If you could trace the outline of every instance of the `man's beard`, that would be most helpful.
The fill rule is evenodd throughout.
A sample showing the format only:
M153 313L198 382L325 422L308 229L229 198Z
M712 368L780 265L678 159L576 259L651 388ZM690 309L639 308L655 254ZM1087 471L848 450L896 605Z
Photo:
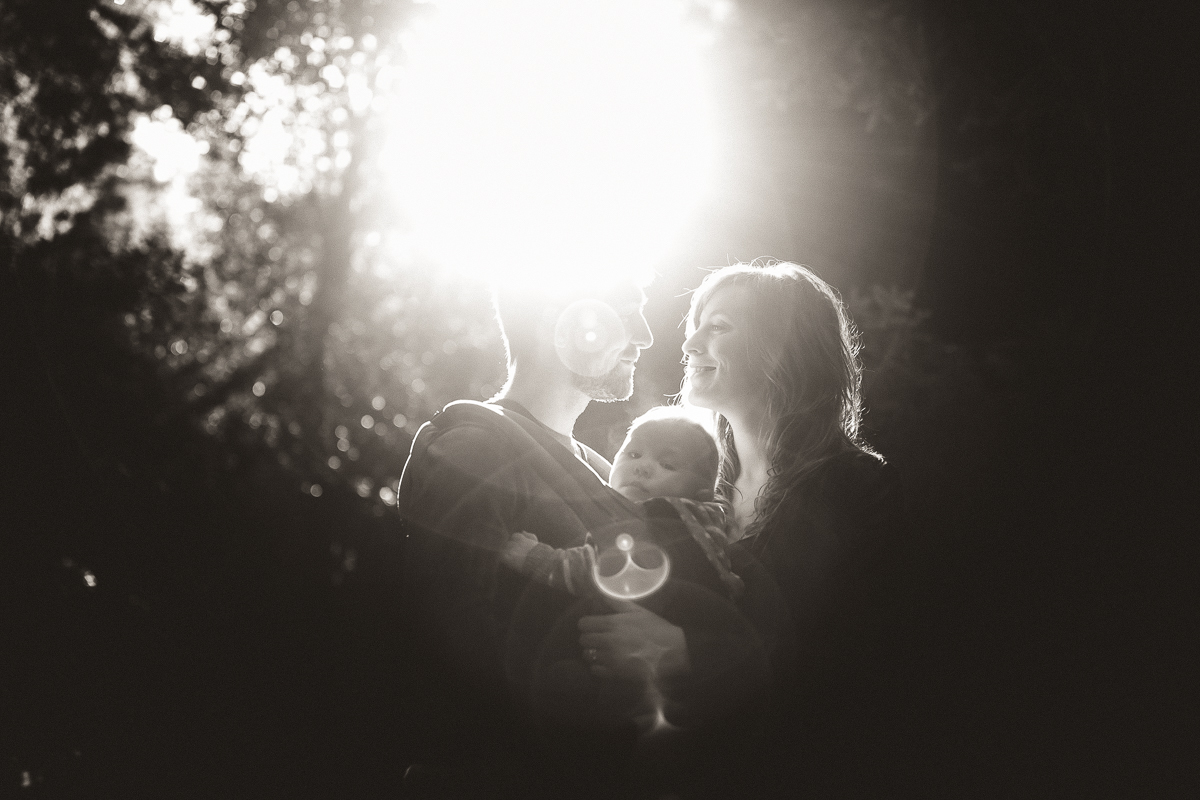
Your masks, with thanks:
M614 402L626 400L632 395L634 366L629 364L627 374L625 362L619 362L613 369L603 375L592 377L572 372L572 382L574 387L585 393L590 399L601 402Z

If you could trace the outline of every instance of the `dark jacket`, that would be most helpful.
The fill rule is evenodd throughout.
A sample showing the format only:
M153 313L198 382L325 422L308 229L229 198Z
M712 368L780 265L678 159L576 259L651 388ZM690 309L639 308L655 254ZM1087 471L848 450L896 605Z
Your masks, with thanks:
M530 581L500 565L497 554L513 532L528 531L553 548L583 545L586 535L640 522L635 508L605 485L608 463L593 451L586 451L587 464L526 416L504 406L462 402L451 404L418 431L399 486L399 510L406 522L405 567L411 614L422 623L428 647L462 680L501 703L506 690L516 697L526 696L531 689L533 663L547 633L555 628L576 602L570 595Z
M753 619L768 652L772 676L770 699L751 725L743 720L745 779L754 782L761 796L793 796L796 791L848 789L885 765L901 690L899 665L895 660L897 637L905 613L902 562L897 557L903 546L902 505L892 468L872 456L849 452L827 462L787 499L759 533L738 543L733 559L747 586L743 612Z
M448 722L457 748L486 751L509 737L554 730L554 737L566 741L563 728L608 732L607 745L588 734L583 747L613 747L617 738L633 746L633 709L641 703L641 686L596 679L581 659L576 622L580 616L609 611L598 597L576 598L501 567L496 554L513 532L528 531L552 547L578 547L589 534L599 551L611 546L620 532L661 542L673 561L668 585L642 604L685 629L693 668L690 676L665 687L667 720L694 728L728 715L748 689L761 684L765 663L760 638L735 606L708 559L666 502L631 503L606 485L608 462L585 450L586 464L513 403L508 407L461 402L452 404L418 431L399 488L399 508L406 522L406 588L432 677L465 731Z
M498 553L513 532L528 531L553 548L582 546L588 533L612 539L628 525L641 524L635 507L606 485L609 463L586 447L579 458L515 404L496 405L462 401L450 404L417 432L398 490L398 506L406 527L404 552L406 611L415 651L421 654L413 690L425 711L411 722L427 731L424 754L416 754L434 781L458 787L443 794L467 796L501 792L494 784L508 782L527 795L537 784L551 797L550 784L595 775L607 761L625 762L633 741L632 723L618 711L632 699L600 685L579 658L577 619L585 613L601 613L603 609L527 578L500 565Z

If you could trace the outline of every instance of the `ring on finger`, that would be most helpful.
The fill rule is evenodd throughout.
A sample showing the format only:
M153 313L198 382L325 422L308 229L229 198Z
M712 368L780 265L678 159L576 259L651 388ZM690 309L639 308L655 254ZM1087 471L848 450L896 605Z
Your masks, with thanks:
M599 651L595 648L586 648L583 653L585 660L593 664L597 662L599 658Z

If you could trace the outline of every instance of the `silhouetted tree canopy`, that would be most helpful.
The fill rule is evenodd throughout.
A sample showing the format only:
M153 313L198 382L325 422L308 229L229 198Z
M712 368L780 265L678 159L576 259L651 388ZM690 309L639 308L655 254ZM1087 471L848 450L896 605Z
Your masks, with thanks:
M426 4L373 0L0 0L0 268L4 274L6 532L19 574L3 591L19 620L5 661L16 678L4 692L3 785L85 796L169 795L184 781L199 795L356 794L395 788L421 732L404 730L406 648L396 616L398 528L390 506L413 432L448 400L489 398L504 381L503 352L484 286L422 262L408 250L382 167L391 88L403 66L402 35ZM632 401L588 410L577 434L610 455L632 416L678 389L678 320L705 267L767 255L809 263L842 289L864 337L868 435L902 471L915 516L914 568L925 609L954 609L927 623L930 705L976 738L943 731L936 743L969 766L994 766L1024 746L979 743L1029 730L1027 720L1005 715L1013 695L1046 697L1019 636L1047 644L1057 628L1027 634L1033 612L1005 537L1023 524L1015 504L1027 460L1014 444L1050 411L1066 418L1083 390L1070 384L1071 369L1096 346L1111 263L1112 163L1101 23L1021 4L973 3L938 11L916 2L690 2L688 8L709 35L719 113L727 130L722 196L705 209L682 250L660 268L648 311L659 343L644 355ZM1047 445L1045 464L1061 463L1067 444Z

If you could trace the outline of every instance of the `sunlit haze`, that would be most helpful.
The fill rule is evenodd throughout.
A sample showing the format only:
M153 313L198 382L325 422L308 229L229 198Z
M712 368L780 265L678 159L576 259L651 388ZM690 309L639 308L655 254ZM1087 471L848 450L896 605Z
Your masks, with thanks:
M419 253L433 261L481 275L539 283L597 270L647 270L660 259L707 186L712 152L711 120L700 55L700 35L684 22L681 4L664 0L509 0L447 0L405 36L406 65L398 85L389 148L389 177Z

